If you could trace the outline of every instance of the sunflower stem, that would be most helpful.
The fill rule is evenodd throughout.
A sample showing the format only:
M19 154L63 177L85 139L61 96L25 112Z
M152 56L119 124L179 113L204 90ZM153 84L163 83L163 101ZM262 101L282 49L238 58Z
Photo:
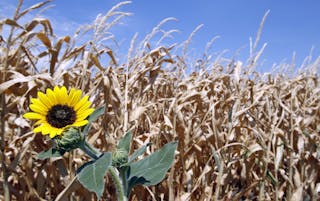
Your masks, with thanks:
M129 197L130 193L128 190L129 190L128 187L129 189L128 184L128 167L124 166L126 167L122 167L118 168L119 172L119 175L122 181L122 183L124 194L125 195L128 197Z
M82 141L84 142L80 144L79 148L83 151L89 156L93 159L97 160L101 155L102 153L100 152L91 145L85 141Z
M126 194L126 189L127 183L126 179L123 174L123 173L119 175L118 175L116 170L114 167L110 167L109 170L109 172L111 176L113 181L116 188L117 194L117 200L120 201L128 201ZM83 143L80 144L79 148L92 158L92 159L97 160L102 154L101 152L96 149L91 145L84 140ZM122 183L119 177L121 175Z
M110 167L109 170L109 172L115 185L117 193L117 200L120 201L128 201L128 199L126 195L125 188L126 184L126 180L123 180L123 178L121 183L121 181L115 167ZM120 174L121 176L121 173Z

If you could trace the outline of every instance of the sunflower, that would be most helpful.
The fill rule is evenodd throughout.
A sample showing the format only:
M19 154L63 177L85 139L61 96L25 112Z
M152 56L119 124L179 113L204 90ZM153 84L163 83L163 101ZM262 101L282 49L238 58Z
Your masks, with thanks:
M36 133L40 132L44 135L50 135L50 138L54 138L56 136L60 136L66 128L73 127L80 127L88 124L88 120L86 118L95 110L92 108L90 108L91 103L92 102L88 101L88 96L82 96L82 91L74 88L71 89L69 94L65 86L60 87L55 86L53 90L48 88L45 94L41 92L38 92L38 98L32 98L31 100L30 109L33 111L23 114L24 118L32 120L38 120L35 124L36 126L33 131Z

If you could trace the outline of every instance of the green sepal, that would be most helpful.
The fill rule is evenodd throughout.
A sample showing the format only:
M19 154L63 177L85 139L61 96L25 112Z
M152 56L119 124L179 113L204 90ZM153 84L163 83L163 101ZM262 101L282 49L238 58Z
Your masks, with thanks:
M75 127L71 127L66 129L65 129L61 135L54 138L52 139L55 141L56 147L59 151L66 152L70 151L77 148L83 143L84 139L84 137L81 132L79 128Z
M119 167L128 162L128 152L126 150L120 149L118 149L114 151L112 155L112 166L117 167Z
M130 131L128 132L127 132L123 138L121 138L117 146L117 148L113 153L112 161L112 165L115 167L119 167L126 164L128 161L128 156L130 151L130 147L132 138L132 135Z

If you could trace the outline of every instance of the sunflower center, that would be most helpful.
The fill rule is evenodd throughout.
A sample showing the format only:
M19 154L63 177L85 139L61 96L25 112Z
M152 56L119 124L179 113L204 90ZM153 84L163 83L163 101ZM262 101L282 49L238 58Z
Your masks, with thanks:
M76 119L76 114L73 108L66 105L62 105L58 104L58 105L53 106L48 112L46 116L47 122L52 126L58 128L62 128L68 125L70 125L74 123Z

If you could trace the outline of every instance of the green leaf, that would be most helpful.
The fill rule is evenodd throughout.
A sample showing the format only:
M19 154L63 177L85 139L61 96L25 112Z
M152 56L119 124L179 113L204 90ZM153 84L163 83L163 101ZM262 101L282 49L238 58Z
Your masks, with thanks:
M38 159L43 160L49 158L55 157L59 157L63 156L64 152L57 150L59 149L53 148L51 148L45 151L40 152L37 157Z
M85 126L82 132L84 135L88 135L87 134L90 128L92 122L96 120L97 118L103 114L104 114L105 110L105 106L103 106L99 108L94 111L88 118L89 123Z
M98 160L88 162L88 164L85 164L78 174L78 179L81 184L86 188L91 191L95 192L98 198L102 196L104 189L105 184L104 179L104 177L108 169L112 162L112 154L111 152L107 152L97 159Z
M135 185L141 184L145 186L148 186L157 184L163 180L168 169L172 166L174 159L174 154L178 144L177 142L170 142L165 145L159 150L155 152L143 159L129 164L130 169L129 180L129 193Z
M128 154L130 151L130 146L132 138L132 134L130 131L126 133L124 137L120 140L118 145L117 148L119 150L125 150Z
M128 160L128 164L135 160L135 159L141 155L146 151L147 147L148 147L153 143L147 143L147 144L141 147L137 150L131 155L130 155Z
M105 106L103 106L97 109L89 116L88 120L90 123L94 121L100 116L103 114L104 114L105 110Z

